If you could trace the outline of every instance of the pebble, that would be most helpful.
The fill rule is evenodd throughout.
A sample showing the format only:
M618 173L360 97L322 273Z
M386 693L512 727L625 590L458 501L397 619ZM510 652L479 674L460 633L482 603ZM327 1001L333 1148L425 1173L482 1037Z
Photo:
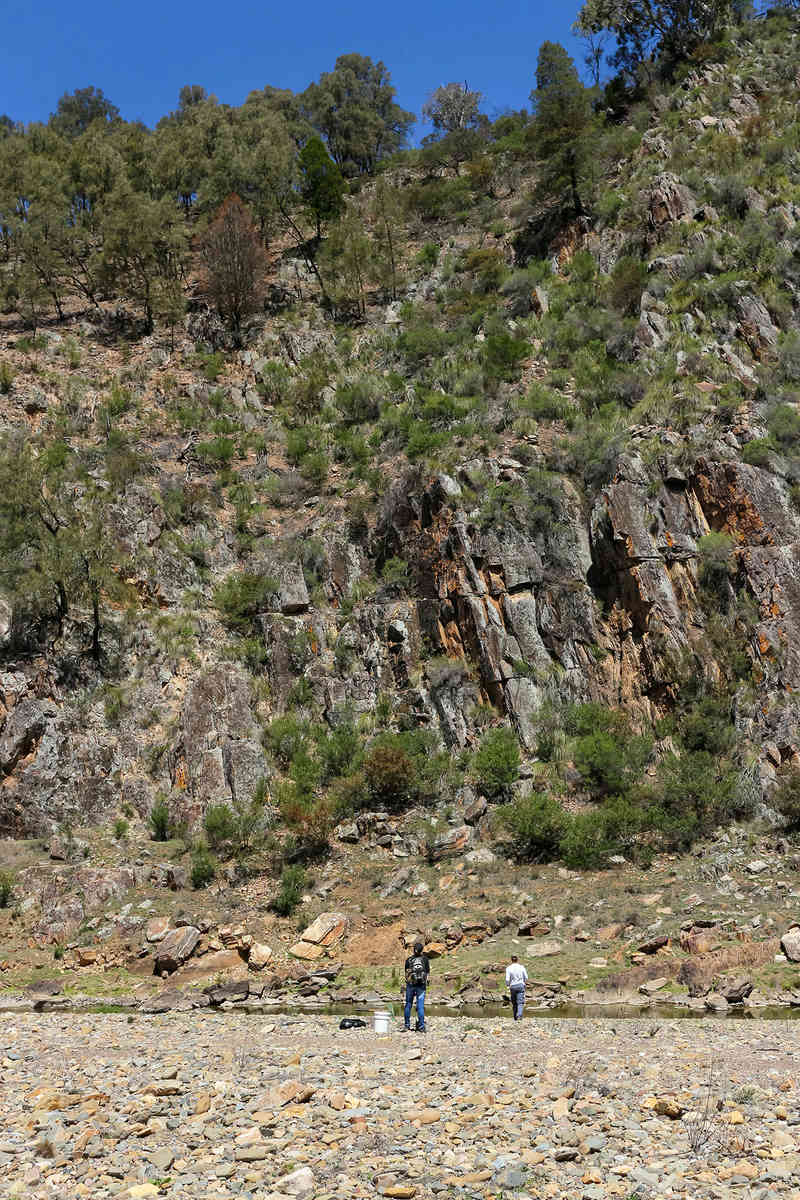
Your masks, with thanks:
M732 1195L797 1200L800 1166L795 1054L784 1023L665 1019L653 1040L650 1021L565 1019L483 1020L473 1035L475 1022L457 1016L430 1020L423 1046L398 1033L381 1038L366 1030L339 1031L337 1017L284 1017L269 1025L242 1012L138 1016L130 1025L122 1014L22 1013L0 1014L4 1060L0 1096L4 1117L0 1161L9 1196L137 1200L162 1194L181 1200L365 1200L369 1197L489 1197L506 1193L535 1200L627 1198L633 1194L682 1200Z

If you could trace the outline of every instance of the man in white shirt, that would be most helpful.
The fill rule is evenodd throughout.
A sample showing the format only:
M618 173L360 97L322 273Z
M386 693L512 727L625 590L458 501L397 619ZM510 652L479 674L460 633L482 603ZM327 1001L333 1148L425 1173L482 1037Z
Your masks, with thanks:
M518 962L517 954L511 954L511 963L507 966L505 975L506 983L509 988L514 1021L522 1019L525 1000L525 987L528 977L526 968Z

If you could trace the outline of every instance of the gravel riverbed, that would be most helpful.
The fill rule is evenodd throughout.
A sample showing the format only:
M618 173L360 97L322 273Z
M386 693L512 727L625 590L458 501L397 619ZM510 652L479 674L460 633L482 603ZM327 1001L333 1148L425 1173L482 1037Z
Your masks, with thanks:
M1 1016L0 1161L3 1195L26 1197L144 1197L251 1198L476 1197L634 1198L743 1196L751 1200L800 1196L800 1122L797 1025L782 1021L504 1020L434 1019L425 1035L338 1029L338 1018L319 1016L256 1017L233 1013L159 1015L6 1013Z

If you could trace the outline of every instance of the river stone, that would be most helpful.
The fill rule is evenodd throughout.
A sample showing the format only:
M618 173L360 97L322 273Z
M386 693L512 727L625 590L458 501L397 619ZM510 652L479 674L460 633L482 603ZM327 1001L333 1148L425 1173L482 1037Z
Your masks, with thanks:
M560 942L553 940L545 940L547 941L535 942L526 948L526 954L530 957L538 958L557 955L562 952L563 947Z

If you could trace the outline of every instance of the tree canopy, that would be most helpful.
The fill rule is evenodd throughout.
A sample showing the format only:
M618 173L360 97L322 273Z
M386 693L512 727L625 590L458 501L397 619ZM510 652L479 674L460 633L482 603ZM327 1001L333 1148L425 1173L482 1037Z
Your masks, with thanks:
M89 86L63 95L58 102L56 111L50 118L51 126L66 137L75 138L85 132L94 121L112 122L120 118L119 110L104 94L102 89Z
M742 5L735 0L586 0L575 24L576 31L583 35L595 35L605 30L614 36L616 48L609 61L613 66L635 78L640 66L648 60L657 61L663 72L667 73L699 43L717 37L728 23L739 16Z
M321 133L327 144L331 157L344 174L349 176L372 172L379 162L405 145L408 132L415 119L413 114L402 109L395 102L396 91L392 85L390 73L383 62L374 63L369 56L351 53L338 57L333 72L323 73L318 83L310 85L301 97L304 112L311 125Z

